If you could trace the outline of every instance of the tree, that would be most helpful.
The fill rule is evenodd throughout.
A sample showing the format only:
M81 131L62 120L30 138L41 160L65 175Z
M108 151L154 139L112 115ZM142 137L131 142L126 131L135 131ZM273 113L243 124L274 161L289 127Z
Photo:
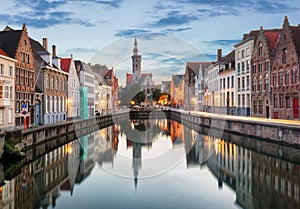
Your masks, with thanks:
M161 93L161 90L156 88L157 89L154 89L152 93L154 95L152 97L154 101L158 101L160 97Z
M141 92L141 88L140 84L132 84L128 85L124 88L119 88L118 97L119 98L121 102L120 104L124 106L127 106L131 103L129 102L133 100L136 102L134 103L139 103L145 100L145 94L143 97L143 94L139 92Z

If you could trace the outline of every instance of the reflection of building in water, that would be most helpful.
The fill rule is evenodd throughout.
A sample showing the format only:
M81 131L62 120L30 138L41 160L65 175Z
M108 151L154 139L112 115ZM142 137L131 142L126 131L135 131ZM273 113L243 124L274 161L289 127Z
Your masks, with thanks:
M95 153L94 158L97 163L101 166L104 162L109 162L113 164L114 157L116 153L116 151L118 144L118 129L117 125L112 125L114 126L107 127L95 132Z
M180 123L176 121L172 121L170 125L170 131L171 139L173 144L176 143L180 143L184 142L185 139L184 126Z
M163 135L171 136L170 135L172 134L170 132L171 128L171 124L174 122L166 119L158 119L157 118L156 123L161 130L163 131Z
M253 177L251 184L253 196L253 208L273 208L271 209L294 208L292 209L300 208L300 198L299 194L300 180L300 166L291 162L254 152L252 154L251 173Z
M188 167L195 166L202 166L206 165L207 161L211 156L214 152L214 138L206 135L201 134L193 130L189 130L185 128L185 146L187 165Z
M151 148L152 144L152 143L159 135L162 131L159 127L158 124L158 120L134 120L129 123L125 122L121 124L121 133L125 133L127 141L127 147L132 147L133 151L133 155L132 164L134 179L135 188L137 188L139 169L141 169L142 165L142 147L145 146L149 149Z
M223 181L233 189L235 190L236 188L236 171L237 173L236 164L236 145L229 142L225 142L224 140L216 140L217 144L215 146L215 154L212 155L208 160L207 164L209 168L212 172L218 179L218 182L219 188L222 188Z
M76 182L77 183L81 183L86 177L90 175L93 168L95 164L94 160L95 156L95 146L94 133L92 133L80 138L80 157L79 172L77 173Z
M3 209L11 209L15 208L14 205L14 186L14 179L10 180L8 180L4 181L0 188L0 208Z
M251 169L252 157L252 151L243 147L239 146L237 146L237 169L236 196L236 203L242 207L243 208L248 209L253 208L252 189L251 183L252 181L252 173Z
M73 194L74 187L78 170L79 168L80 158L79 160L80 152L80 145L78 140L71 142L67 145L67 154L68 152L67 159L67 166L66 168L68 172L68 177L66 181L61 185L60 189L63 191L70 191L71 195Z

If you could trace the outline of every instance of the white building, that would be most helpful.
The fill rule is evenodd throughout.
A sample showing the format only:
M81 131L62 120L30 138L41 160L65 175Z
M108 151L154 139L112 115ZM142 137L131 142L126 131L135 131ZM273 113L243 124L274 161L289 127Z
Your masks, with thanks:
M7 53L0 48L0 129L13 129L15 124L14 115L15 117L15 99L14 101L15 95L14 96L15 89L15 63L18 61L8 56L10 55L7 54Z
M102 114L111 113L112 111L113 106L111 105L113 104L112 99L112 87L108 85L104 78L100 75L95 75L95 110L96 114Z
M208 71L209 67L213 64L210 62L196 62L194 63L188 62L187 65L188 66L195 68L194 70L195 74L194 73L195 81L195 97L196 101L195 110L199 111L199 110L203 112L206 99L205 100L205 95L208 89L207 88L207 82L206 84L205 79L207 76Z
M83 62L84 61L76 60L75 63L77 74L79 77L80 85L83 86L87 87L88 95L88 102L87 100L88 108L88 117L93 117L95 114L95 75L93 71L92 70L90 65Z
M209 66L206 78L205 77L205 82L207 85L207 89L205 93L204 92L205 97L205 101L204 104L207 108L206 110L209 112L215 112L215 106L220 106L219 93L219 78L220 64L217 62L215 62L215 63L210 66Z
M80 116L80 90L79 92L80 83L78 78L74 60L73 55L71 55L71 58L62 58L61 61L61 69L68 73L68 87L67 112L67 116L68 120L73 119L79 118Z
M236 97L237 111L237 115L249 116L250 114L251 100L251 92L250 87L251 79L250 72L251 60L251 56L254 45L254 38L250 37L235 45L235 49L236 53L235 52L236 72L235 74L236 78Z

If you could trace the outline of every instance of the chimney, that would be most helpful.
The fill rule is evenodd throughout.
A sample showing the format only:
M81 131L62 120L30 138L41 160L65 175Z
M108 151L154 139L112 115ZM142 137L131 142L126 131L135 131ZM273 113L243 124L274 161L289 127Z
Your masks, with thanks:
M43 38L43 47L44 47L47 52L48 50L48 39L47 38Z
M56 45L52 45L52 56L55 57L56 57Z
M220 62L222 58L222 49L218 49L217 54L217 61Z

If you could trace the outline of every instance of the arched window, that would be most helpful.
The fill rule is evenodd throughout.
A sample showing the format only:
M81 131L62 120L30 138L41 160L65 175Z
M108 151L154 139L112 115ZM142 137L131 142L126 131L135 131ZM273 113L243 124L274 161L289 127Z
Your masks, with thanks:
M282 52L282 64L286 64L286 58L287 50L285 47Z

